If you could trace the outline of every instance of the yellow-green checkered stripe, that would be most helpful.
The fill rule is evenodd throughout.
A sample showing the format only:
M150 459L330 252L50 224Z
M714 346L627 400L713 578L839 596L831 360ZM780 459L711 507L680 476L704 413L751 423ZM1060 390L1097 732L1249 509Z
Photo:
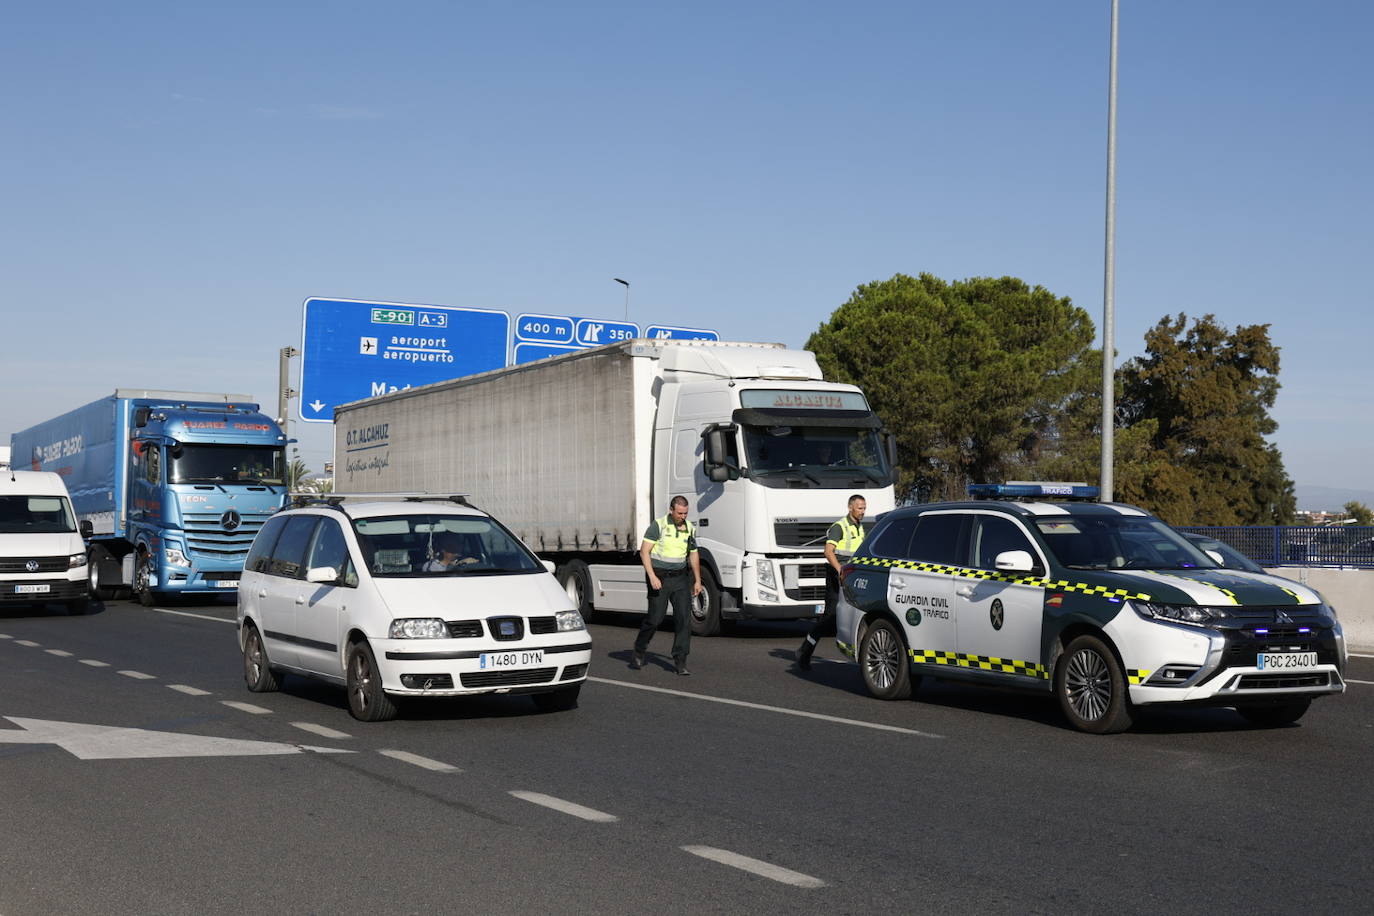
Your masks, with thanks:
M1099 585L1012 574L995 571L885 558L861 557L852 561L855 565L879 568L902 569L979 580L1000 581L1097 596L1147 601L1151 600L1148 594L1131 592L1125 589L1114 589Z
M1126 669L1125 673L1128 681L1131 685L1136 685L1144 683L1144 682L1151 672L1145 669Z
M837 639L836 642L837 647L846 655L850 657L855 657L855 647L851 644L846 643Z
M1037 663L1027 661L932 650L911 649L908 654L914 663L942 665L1019 675L1047 680L1049 675L1045 667Z

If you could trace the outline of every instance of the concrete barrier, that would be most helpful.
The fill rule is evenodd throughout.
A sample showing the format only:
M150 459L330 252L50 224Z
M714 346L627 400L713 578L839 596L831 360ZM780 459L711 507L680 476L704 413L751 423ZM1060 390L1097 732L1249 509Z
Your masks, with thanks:
M1279 567L1265 570L1274 574L1297 581L1317 590L1335 609L1343 628L1350 651L1362 653L1374 653L1374 569L1358 568L1292 567Z

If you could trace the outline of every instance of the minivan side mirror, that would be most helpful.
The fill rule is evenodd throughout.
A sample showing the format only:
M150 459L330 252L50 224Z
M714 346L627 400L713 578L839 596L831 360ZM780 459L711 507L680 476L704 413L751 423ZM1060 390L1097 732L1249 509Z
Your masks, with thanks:
M556 569L556 564L550 560L545 559L541 561L546 570L551 574L554 574Z
M333 585L338 583L339 578L339 574L338 570L332 567L315 567L308 570L306 576L306 581L312 583Z
M995 558L996 570L1010 572L1031 572L1034 568L1034 560L1029 552L1022 550L1013 550L1000 553Z

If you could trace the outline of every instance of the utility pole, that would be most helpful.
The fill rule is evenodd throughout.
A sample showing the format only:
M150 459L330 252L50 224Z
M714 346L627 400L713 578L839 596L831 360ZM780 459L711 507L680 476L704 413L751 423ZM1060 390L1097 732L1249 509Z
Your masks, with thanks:
M1100 499L1105 502L1113 499L1114 480L1113 475L1115 419L1114 388L1114 319L1115 212L1116 208L1115 169L1117 73L1118 17L1118 0L1112 0L1111 10L1109 73L1106 212L1104 290L1103 351L1100 493Z
M279 354L279 377L277 422L289 442L291 438L289 432L289 401L297 395L297 391L289 387L289 360L298 355L300 351L293 347L288 346L280 349Z

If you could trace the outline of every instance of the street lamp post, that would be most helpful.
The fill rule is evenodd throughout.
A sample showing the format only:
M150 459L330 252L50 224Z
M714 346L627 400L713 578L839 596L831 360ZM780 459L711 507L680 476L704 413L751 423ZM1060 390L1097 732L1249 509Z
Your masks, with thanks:
M1112 501L1114 484L1113 475L1115 417L1114 392L1114 319L1115 211L1116 207L1115 170L1118 12L1118 0L1112 0L1110 37L1108 118L1106 215L1105 244L1102 394L1100 496L1103 501Z
M613 278L615 282L622 284L625 288L625 302L624 306L625 312L625 319L628 323L628 305L629 301L630 285L629 281L619 278Z

